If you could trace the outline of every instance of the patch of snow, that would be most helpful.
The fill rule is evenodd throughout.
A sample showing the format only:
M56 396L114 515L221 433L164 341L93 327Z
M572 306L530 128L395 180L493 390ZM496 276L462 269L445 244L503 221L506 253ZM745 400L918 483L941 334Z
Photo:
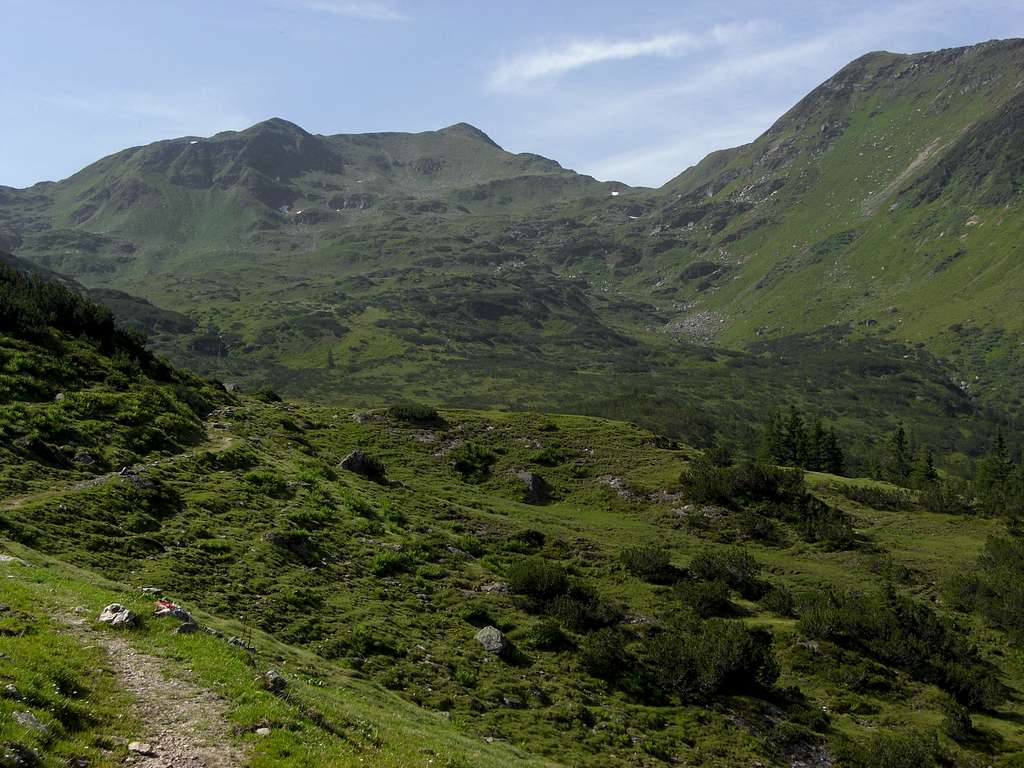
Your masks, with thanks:
M611 196L616 197L620 195L620 192L616 191L612 191L611 194Z
M198 143L198 141L197 140L193 140L189 142L190 145L194 145Z

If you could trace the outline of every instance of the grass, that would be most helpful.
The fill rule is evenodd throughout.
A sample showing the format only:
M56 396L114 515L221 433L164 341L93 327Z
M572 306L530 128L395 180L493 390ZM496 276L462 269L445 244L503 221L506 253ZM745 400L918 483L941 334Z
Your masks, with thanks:
M651 433L621 423L569 416L443 410L441 427L419 427L375 411L354 422L346 409L244 401L227 421L232 447L155 467L145 474L174 505L129 529L119 480L17 508L6 515L9 535L55 557L117 580L116 586L77 569L68 590L80 579L106 585L87 602L90 610L115 599L146 609L132 590L155 583L227 634L255 633L259 662L306 681L295 689L347 734L340 742L317 733L300 715L253 691L245 656L212 639L168 636L157 622L148 622L136 638L142 648L182 661L214 689L228 691L241 733L267 718L282 725L274 739L252 742L263 751L254 764L320 764L372 756L383 765L415 764L423 756L401 747L414 737L454 763L484 764L493 747L496 766L513 754L561 764L659 764L669 757L707 765L756 759L774 766L785 748L762 722L765 704L756 698L725 696L708 707L646 705L582 672L572 650L535 650L526 642L539 620L513 596L477 591L477 586L506 578L512 565L530 554L558 562L630 615L657 620L671 610L670 590L630 575L619 562L621 553L642 544L664 546L674 566L685 569L696 554L724 546L679 522L673 481L693 452L660 448ZM985 537L1001 527L997 521L846 506L865 544L847 552L833 552L794 540L787 546L744 545L764 567L763 577L798 593L823 587L872 590L886 578L922 601L938 597L947 575L970 567ZM748 624L770 628L783 673L779 690L798 685L806 705L786 704L786 719L797 727L814 707L827 707L832 721L822 735L800 730L802 740L861 741L876 727L940 725L942 693L883 665L884 689L852 688L828 670L837 664L859 675L865 661L839 648L808 656L793 621L735 597ZM491 449L497 461L486 479L467 483L454 471L446 454L461 440ZM523 666L490 661L471 638L482 622L498 625L523 649ZM1003 636L977 624L971 631L1014 689L1022 673ZM1001 738L987 758L996 763L1017 748L1012 704L974 719ZM371 483L336 467L353 448L365 450L387 464L389 484ZM524 505L513 469L537 471L556 489L556 500L544 506ZM102 548L70 530L92 530L109 510L119 517L121 529L104 529ZM541 446L557 443L566 460L553 466L531 462ZM810 481L830 502L845 504L831 489L847 480L816 475ZM749 725L740 730L730 723L740 713ZM277 479L269 496L265 479ZM951 755L962 748L944 741Z

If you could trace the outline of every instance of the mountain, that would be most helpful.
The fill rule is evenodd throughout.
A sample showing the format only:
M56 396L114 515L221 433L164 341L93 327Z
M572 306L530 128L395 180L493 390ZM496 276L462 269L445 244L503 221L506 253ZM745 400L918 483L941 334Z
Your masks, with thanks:
M1018 310L1022 282L1021 237L1024 220L1019 192L1024 181L1024 148L1019 119L1024 103L1024 41L1010 40L920 55L869 54L853 62L808 95L751 145L711 155L664 186L670 200L658 213L660 223L675 231L678 247L715 265L705 285L666 294L687 303L688 318L699 312L721 320L715 340L728 346L842 322L860 333L915 343L952 358L973 391L1006 391L1007 378L1023 364L1024 316ZM665 270L676 268L674 260L665 260Z
M901 419L918 426L952 454L985 445L992 420L1017 419L1022 411L1021 227L1019 113L1024 79L1024 41L1010 40L924 54L868 53L819 86L751 145L715 153L656 191L594 181L535 155L506 153L478 129L463 123L433 132L318 136L277 118L243 131L165 141L112 155L61 182L0 191L0 235L23 258L70 276L134 324L153 331L155 348L179 363L252 389L269 384L289 394L355 404L410 397L462 406L530 408L616 415L706 443L717 430L739 441L773 404L795 402L826 419L848 424L868 450Z

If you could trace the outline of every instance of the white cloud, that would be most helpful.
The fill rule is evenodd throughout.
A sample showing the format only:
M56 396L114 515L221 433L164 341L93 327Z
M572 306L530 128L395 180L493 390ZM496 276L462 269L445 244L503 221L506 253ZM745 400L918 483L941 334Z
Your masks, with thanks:
M296 5L307 10L322 12L337 16L382 21L407 21L409 17L397 9L392 4L373 0L296 0Z
M550 79L574 70L607 61L620 61L643 57L674 57L713 47L723 46L747 37L762 25L752 22L738 25L718 25L702 34L682 32L658 35L644 39L615 41L601 39L571 42L557 48L528 52L507 60L496 67L489 80L490 89L498 91L520 90L539 81Z

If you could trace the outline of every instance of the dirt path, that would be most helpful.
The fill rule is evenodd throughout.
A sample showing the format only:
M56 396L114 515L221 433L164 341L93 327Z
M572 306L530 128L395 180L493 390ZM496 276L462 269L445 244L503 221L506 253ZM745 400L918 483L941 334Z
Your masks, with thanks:
M135 713L142 724L141 732L132 740L150 745L152 755L132 754L129 764L146 768L238 768L246 764L246 754L233 743L226 716L227 702L211 691L199 687L185 677L170 679L164 671L165 662L159 658L138 652L123 637L91 630L85 620L78 616L63 616L62 618L76 635L107 649L110 671L118 677L124 688L135 700Z

